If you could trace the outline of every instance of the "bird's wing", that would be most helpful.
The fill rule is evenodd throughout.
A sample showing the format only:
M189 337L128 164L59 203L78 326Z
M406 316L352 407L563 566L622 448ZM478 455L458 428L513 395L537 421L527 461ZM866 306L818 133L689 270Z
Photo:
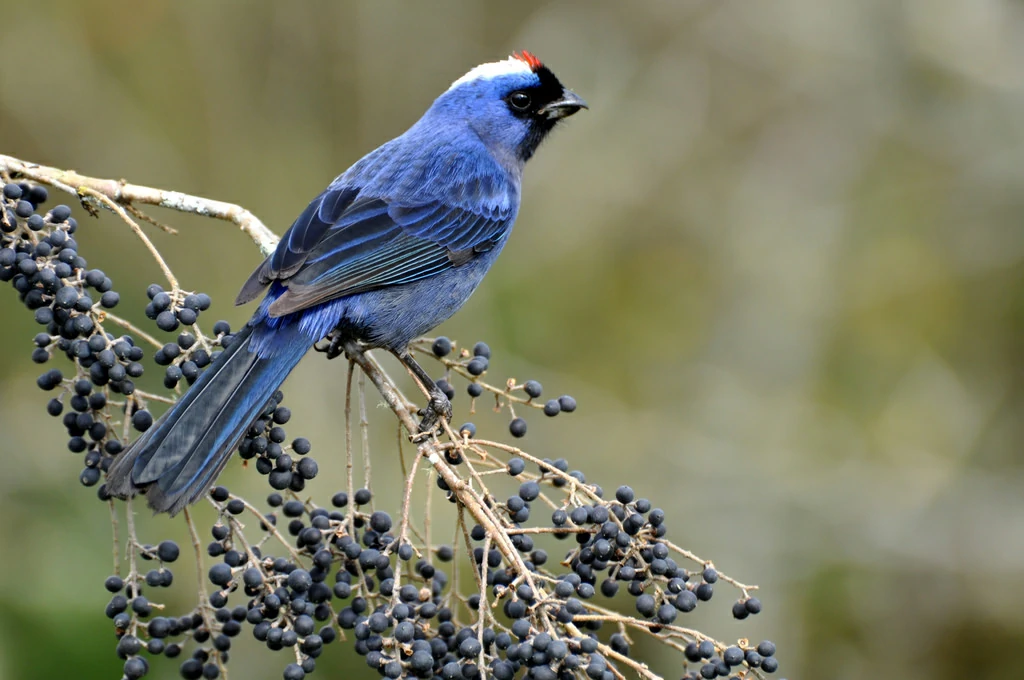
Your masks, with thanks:
M473 208L440 200L426 200L400 204L383 198L362 196L356 187L331 187L311 203L290 228L273 254L259 266L239 292L236 304L242 304L256 298L269 283L279 280L287 290L270 306L271 316L279 316L298 311L329 300L384 287L417 281L465 263L476 254L492 249L508 230L514 218L514 208L498 204L491 207Z

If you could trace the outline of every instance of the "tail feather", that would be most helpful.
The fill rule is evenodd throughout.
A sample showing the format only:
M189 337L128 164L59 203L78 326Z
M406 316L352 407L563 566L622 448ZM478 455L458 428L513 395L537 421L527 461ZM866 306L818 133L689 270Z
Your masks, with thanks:
M278 329L275 334L294 334L295 338L280 338L279 350L270 358L261 358L251 350L252 328L248 326L236 335L233 342L172 408L159 419L131 447L116 458L108 473L106 487L113 496L128 497L145 490L149 506L155 511L175 514L201 496L215 480L248 428L310 347L309 341L295 329Z

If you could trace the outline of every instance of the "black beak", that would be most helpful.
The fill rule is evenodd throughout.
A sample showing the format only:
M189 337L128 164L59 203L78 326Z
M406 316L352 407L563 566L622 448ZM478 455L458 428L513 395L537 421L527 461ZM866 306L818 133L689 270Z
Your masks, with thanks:
M569 89L564 89L560 98L551 102L539 110L538 113L545 116L550 119L557 120L572 115L582 109L588 109L587 103L580 97Z

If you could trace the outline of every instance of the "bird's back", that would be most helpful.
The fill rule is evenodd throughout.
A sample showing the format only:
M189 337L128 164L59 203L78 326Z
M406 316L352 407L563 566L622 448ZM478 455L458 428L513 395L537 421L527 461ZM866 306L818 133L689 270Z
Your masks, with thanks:
M439 200L453 206L471 208L488 214L516 212L519 206L521 167L504 165L464 120L444 120L429 110L419 121L403 134L366 155L333 182L331 187L358 187L363 195L374 196L397 204L409 204Z

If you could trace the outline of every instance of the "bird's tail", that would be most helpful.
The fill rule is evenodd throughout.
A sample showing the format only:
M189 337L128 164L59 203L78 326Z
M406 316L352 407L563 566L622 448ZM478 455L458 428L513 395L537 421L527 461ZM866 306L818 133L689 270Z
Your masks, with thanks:
M261 358L251 350L253 328L249 325L237 334L232 342L171 409L160 418L124 452L117 456L108 472L106 483L108 492L117 497L130 497L144 489L150 508L173 515L200 497L215 480L250 425L267 405L271 398L312 344L294 327L276 330L277 335L295 334L294 338L275 337L275 345L278 349L271 358Z

